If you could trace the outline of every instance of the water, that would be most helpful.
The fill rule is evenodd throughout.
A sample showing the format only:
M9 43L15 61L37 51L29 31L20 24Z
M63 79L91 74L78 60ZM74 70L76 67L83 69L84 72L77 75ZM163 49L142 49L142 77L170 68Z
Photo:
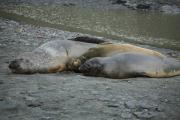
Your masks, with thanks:
M159 12L135 11L129 10L107 9L96 9L86 8L74 6L54 6L56 5L48 6L33 6L17 5L19 6L4 8L3 10L21 15L27 19L29 19L28 22L34 23L57 28L64 30L86 33L90 34L118 40L121 41L151 45L159 47L168 48L178 50L180 50L180 15L178 14L174 15L158 13Z

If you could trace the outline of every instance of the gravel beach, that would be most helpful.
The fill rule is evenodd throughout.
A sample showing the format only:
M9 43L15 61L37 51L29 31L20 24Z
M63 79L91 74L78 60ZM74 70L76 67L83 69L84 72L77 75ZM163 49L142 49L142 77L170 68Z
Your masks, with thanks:
M44 10L44 6L51 6L55 11L57 6L63 6L67 10L69 10L65 7L79 6L85 8L89 8L125 10L131 10L125 14L128 18L121 22L126 24L126 20L133 18L133 16L129 17L129 13L134 10L136 10L140 13L138 10L147 11L152 11L151 15L156 18L160 18L152 15L155 10L162 18L166 17L166 13L170 14L167 18L171 18L171 22L161 29L168 28L177 33L177 30L173 28L172 23L175 23L174 20L179 20L178 14L180 13L180 0L149 0L149 2L142 0L60 0L0 0L0 16L4 14L1 10L9 11L11 9L15 14L18 10L18 14L25 12L22 16L30 16L36 20L33 25L27 22L29 19L27 18L25 23L23 20L4 19L9 17L0 17L0 119L3 120L180 120L180 76L168 78L143 78L143 77L124 79L111 79L99 77L88 77L78 73L67 72L51 74L37 74L27 75L13 74L8 68L9 62L15 58L19 54L33 50L47 41L57 40L66 40L73 37L84 35L89 32L82 32L78 28L73 30L72 29L73 27L62 29L62 26L58 27L49 25L45 25L48 21L41 26L37 21L37 16L41 17L39 13L36 17L26 13L29 8L39 8L36 6L41 6L43 9L34 9L46 14L48 19L44 19L43 23L45 20L53 21ZM135 44L139 46L156 50L166 55L180 60L180 52L177 48L179 42L178 39L172 44L177 47L173 50L155 47L150 44ZM139 26L138 21L142 18L148 18L146 12L138 19L137 14L132 14L137 17L137 32ZM78 19L71 25L78 24L82 25L81 21ZM110 38L107 40L114 42L125 42L122 40L111 40ZM111 14L116 17L120 12L115 13ZM129 26L133 26L134 22L129 25L132 22L127 22ZM162 29L162 32L158 31L157 36L164 32ZM174 34L170 34L170 38L176 36ZM81 9L78 11L74 18L76 18ZM108 25L112 18L106 21ZM55 20L59 20L55 13ZM164 34L170 33L167 29ZM154 43L161 43L158 41L154 40ZM60 13L63 9L58 9ZM126 30L124 31L131 30L131 27ZM65 21L59 23L66 23L66 18ZM24 5L26 9L22 10ZM174 26L178 28L179 24ZM167 46L169 41L165 42ZM71 15L67 20L71 19ZM121 27L125 27L123 23ZM172 49L176 47L168 47ZM72 16L77 12L72 13ZM176 14L175 18L172 15ZM87 28L93 25L90 24ZM107 24L102 24L103 27ZM97 25L97 29L100 22ZM145 20L145 26L147 25ZM68 31L70 28L71 32Z
M80 74L72 73L41 74L25 75L12 74L8 68L9 61L19 54L26 51L30 51L42 44L48 41L58 39L63 40L83 34L64 31L46 27L40 27L26 24L22 22L21 23L11 20L0 18L0 85L0 118L3 120L142 120L146 119L157 120L176 120L180 119L180 90L179 92L180 84L180 76L169 78L162 78L158 79L154 78L141 78L119 79L110 79L98 77L87 77ZM167 55L171 55L179 59L180 52L148 46L142 46L157 50Z

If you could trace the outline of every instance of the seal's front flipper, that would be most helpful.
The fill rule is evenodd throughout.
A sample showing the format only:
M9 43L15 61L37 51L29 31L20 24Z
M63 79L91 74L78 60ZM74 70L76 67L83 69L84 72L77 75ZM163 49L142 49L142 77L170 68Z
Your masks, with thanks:
M76 41L88 43L100 44L104 43L108 43L111 42L103 39L102 39L94 37L84 36L81 36L77 37L69 39L68 40Z

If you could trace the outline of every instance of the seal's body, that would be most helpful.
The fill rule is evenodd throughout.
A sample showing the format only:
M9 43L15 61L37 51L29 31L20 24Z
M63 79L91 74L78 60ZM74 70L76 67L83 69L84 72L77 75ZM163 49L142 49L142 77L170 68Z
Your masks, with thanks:
M20 73L24 74L37 73L49 73L65 71L75 71L79 72L78 70L79 66L89 59L96 57L102 57L111 56L115 54L127 52L138 52L144 54L161 57L161 58L165 57L162 54L152 50L143 48L133 45L128 44L112 43L107 43L107 41L99 39L88 37L77 37L70 40L56 40L48 42L42 45L31 52L25 53L18 56L15 60L11 61L9 67L13 73Z
M113 43L103 43L105 44L100 44L96 46L89 49L89 50L79 57L75 59L72 59L76 61L76 65L73 65L74 61L69 61L68 66L69 64L72 70L73 68L73 71L78 71L79 66L85 62L86 61L92 58L97 57L108 57L121 53L131 52L135 52L140 53L145 55L154 56L159 58L163 58L166 56L156 51L144 48L129 44ZM77 63L78 60L78 65Z
M22 73L26 74L35 73L50 73L63 71L67 70L66 66L66 62L71 59L80 56L90 48L95 46L96 44L85 43L81 42L72 41L64 40L56 40L45 43L31 52L21 54L14 60L10 63L9 67L13 73Z
M93 58L87 61L83 64L81 65L79 69L83 74L93 76L99 76L111 78L123 78L138 77L142 76L151 77L169 77L177 75L180 75L180 63L178 60L171 58L166 57L162 58L156 56L152 56L139 53L129 52L131 53L126 52L128 53L122 53L108 57L99 57Z

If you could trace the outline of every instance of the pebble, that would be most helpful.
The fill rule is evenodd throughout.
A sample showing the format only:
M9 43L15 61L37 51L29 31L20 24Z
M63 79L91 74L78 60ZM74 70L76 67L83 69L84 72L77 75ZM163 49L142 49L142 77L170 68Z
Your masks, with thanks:
M154 109L158 108L158 105L155 104L147 101L140 101L138 104L139 107L145 109Z
M23 98L28 101L31 101L36 99L34 97L26 96Z
M99 93L98 91L92 91L91 94L96 95L100 94Z
M106 87L105 89L107 90L111 90L111 88L107 86Z
M137 104L137 101L133 100L132 101L128 101L123 104L127 107L127 108L132 109L136 108Z
M39 107L43 105L43 102L31 102L33 103L28 103L27 106L30 107Z
M130 112L123 112L121 115L122 118L129 119L133 116L132 115Z
M144 119L149 119L154 117L158 114L156 112L148 111L143 111L139 112L135 112L133 113L137 118Z
M141 101L131 100L133 101L128 101L124 103L125 107L131 109L136 109L134 108L139 109L143 109L146 110L144 109L153 110L157 110L158 109L158 105L157 105L154 103L147 101Z
M117 104L108 104L107 107L118 108L120 106Z
M55 120L51 117L43 117L41 118L39 119L41 120Z
M0 84L4 84L4 82L2 81L0 81Z
M5 100L7 99L0 101L0 110L11 110L16 108L17 106L16 102L12 100Z

